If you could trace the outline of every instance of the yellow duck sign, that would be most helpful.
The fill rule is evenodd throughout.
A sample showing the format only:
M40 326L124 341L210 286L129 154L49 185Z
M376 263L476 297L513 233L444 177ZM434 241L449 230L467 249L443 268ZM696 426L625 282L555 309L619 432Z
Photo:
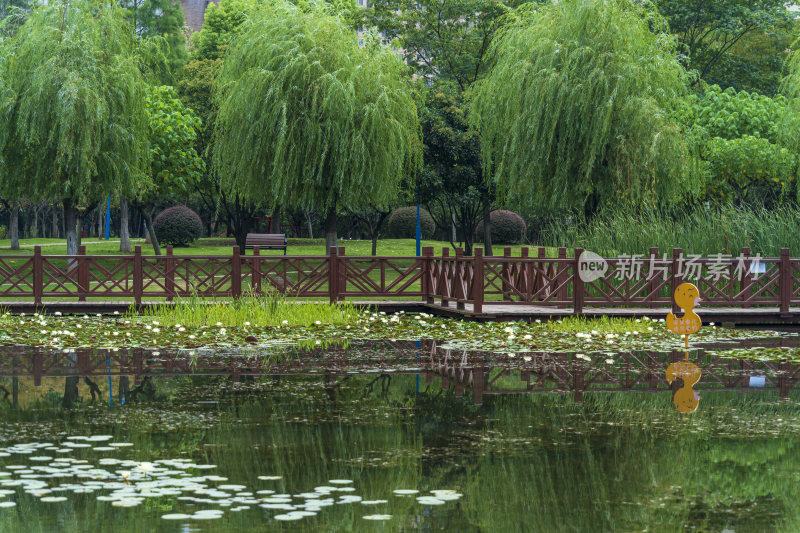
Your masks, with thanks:
M685 311L683 317L677 317L671 312L667 315L666 322L668 329L674 333L684 335L686 352L685 353L685 361L672 362L667 369L666 374L667 382L671 385L678 380L679 388L673 393L673 403L678 410L683 413L692 413L698 408L700 397L692 388L700 379L702 372L698 366L688 361L689 335L697 333L702 325L700 317L693 311L700 301L700 293L696 286L690 283L683 283L676 288L674 295L674 302Z
M696 286L690 283L683 283L677 287L674 295L674 299L677 305L684 310L684 317L678 318L671 311L666 318L666 322L668 329L677 334L687 335L696 333L700 328L702 324L700 317L694 312L694 308L701 302L699 291Z

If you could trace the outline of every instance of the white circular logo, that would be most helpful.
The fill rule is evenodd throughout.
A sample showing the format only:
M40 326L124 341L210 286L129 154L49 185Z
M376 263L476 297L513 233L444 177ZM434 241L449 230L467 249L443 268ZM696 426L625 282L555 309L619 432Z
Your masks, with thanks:
M584 283L588 283L604 277L608 270L608 264L604 258L593 252L589 251L583 251L579 257L578 263L579 277Z

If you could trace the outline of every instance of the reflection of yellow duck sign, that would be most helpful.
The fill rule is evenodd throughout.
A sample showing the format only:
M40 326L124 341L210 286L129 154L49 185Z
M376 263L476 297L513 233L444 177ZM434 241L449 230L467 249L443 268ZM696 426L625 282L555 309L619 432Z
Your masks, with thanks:
M698 408L700 397L692 388L700 379L702 372L698 366L688 361L680 361L670 364L666 371L666 379L671 386L679 378L682 382L682 386L675 391L673 395L673 403L678 410L683 413L693 413Z
M676 288L674 295L674 302L685 311L683 317L678 318L671 312L667 315L666 322L668 329L674 333L684 335L686 351L685 356L685 361L674 362L667 368L666 377L671 386L676 380L681 379L680 387L673 393L673 403L681 413L692 413L698 408L700 397L692 388L700 379L702 373L698 366L688 361L689 335L697 333L702 325L700 317L693 311L700 301L700 293L696 286L690 283L683 283Z

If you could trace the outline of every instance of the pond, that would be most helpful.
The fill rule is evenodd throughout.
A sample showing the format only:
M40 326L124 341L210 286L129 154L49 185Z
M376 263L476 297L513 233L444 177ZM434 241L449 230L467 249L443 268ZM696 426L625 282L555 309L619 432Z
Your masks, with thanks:
M352 341L346 345L307 350L287 345L262 353L183 351L5 349L0 357L0 523L1 532L100 531L340 531L444 530L449 531L765 531L796 531L800 526L800 413L796 388L799 365L740 357L757 349L755 342L689 353L703 374L695 388L702 400L690 416L676 411L664 371L684 353L636 351L613 354L498 354L447 349L432 341ZM797 337L785 336L764 346L796 350Z

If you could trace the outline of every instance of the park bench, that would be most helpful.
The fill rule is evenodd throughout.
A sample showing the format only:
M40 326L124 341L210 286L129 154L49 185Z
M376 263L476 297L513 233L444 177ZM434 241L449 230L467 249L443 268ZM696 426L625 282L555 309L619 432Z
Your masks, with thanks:
M245 248L250 249L257 247L260 249L283 249L286 256L287 242L285 234L268 234L248 233L246 239Z

